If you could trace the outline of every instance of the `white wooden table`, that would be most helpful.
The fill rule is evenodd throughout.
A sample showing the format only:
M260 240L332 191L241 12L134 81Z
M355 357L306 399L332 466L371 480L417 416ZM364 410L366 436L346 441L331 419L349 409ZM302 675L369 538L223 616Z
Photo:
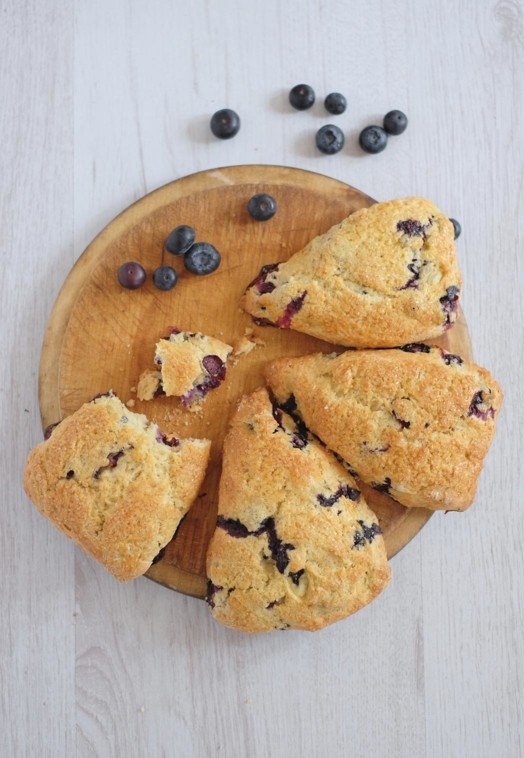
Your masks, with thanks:
M2 413L2 503L0 517L0 755L6 758L120 756L228 757L517 758L524 755L524 568L522 530L524 177L524 5L517 0L258 0L74 0L3 0L0 4L0 251L2 264L0 398ZM94 235L125 206L163 183L202 169L240 163L271 163L306 168L339 178L382 200L414 193L427 196L464 226L458 246L465 282L463 302L477 359L498 377L507 395L496 438L487 460L474 506L465 514L436 514L418 537L392 561L394 580L382 597L355 616L317 634L287 632L250 638L219 627L203 604L142 579L121 586L42 519L23 494L20 473L28 450L40 439L37 380L40 344L51 306L71 266ZM364 155L357 146L358 131L395 107L409 115L409 129L378 156ZM240 134L230 142L213 139L208 128L209 115L222 106L235 108L243 119ZM346 133L347 147L335 157L322 156L313 145L316 128L336 118ZM289 88L302 81L314 86L319 99L311 112L292 112L286 101ZM332 90L345 92L350 106L343 116L327 117L321 102Z

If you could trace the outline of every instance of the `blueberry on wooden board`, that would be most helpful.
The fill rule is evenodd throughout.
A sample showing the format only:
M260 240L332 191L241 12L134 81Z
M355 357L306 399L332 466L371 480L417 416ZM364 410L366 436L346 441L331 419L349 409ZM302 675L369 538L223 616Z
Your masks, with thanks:
M221 256L214 246L206 242L201 242L193 244L184 257L184 264L187 270L198 275L205 275L211 273L217 269L221 261Z
M172 267L164 265L157 268L153 274L153 283L159 290L168 291L174 288L178 280L178 276L176 271Z
M277 204L274 198L270 195L266 193L259 193L250 198L247 207L249 213L253 219L260 221L264 221L269 219L274 216L277 210Z
M133 261L129 261L120 266L117 273L118 280L121 286L127 289L136 289L140 287L144 284L146 277L146 273L143 267L138 263Z
M172 230L166 239L165 244L165 249L173 255L184 255L189 249L195 241L195 231L190 225L179 225Z

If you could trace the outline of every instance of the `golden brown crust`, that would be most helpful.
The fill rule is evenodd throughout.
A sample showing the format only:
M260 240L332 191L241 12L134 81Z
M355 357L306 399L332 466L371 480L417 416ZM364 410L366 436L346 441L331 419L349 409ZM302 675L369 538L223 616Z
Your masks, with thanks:
M457 263L452 223L429 201L416 196L382 203L360 210L312 241L288 260L259 276L246 292L240 304L260 323L267 321L282 328L292 328L336 344L357 347L390 347L437 337L456 321L461 278Z
M210 444L208 440L186 439L173 446L174 440L167 440L155 424L150 423L145 416L133 413L114 396L107 395L85 404L74 414L66 418L54 429L50 438L36 446L29 455L24 471L24 486L27 494L41 512L60 530L75 541L119 579L125 582L144 573L160 550L172 537L179 523L198 493L208 461Z
M390 576L385 547L376 518L357 489L353 479L331 453L283 412L272 407L266 390L260 389L241 400L224 444L217 527L209 545L207 569L210 582L208 597L215 618L228 626L248 632L260 632L280 628L315 630L346 617L371 601L388 583Z
M404 505L436 509L463 510L472 503L482 465L495 431L495 418L502 402L502 391L487 370L472 363L467 363L439 348L430 348L425 345L408 345L404 349L371 351L348 351L338 356L316 354L294 359L278 359L266 367L266 380L280 403L293 396L299 413L306 425L347 462L363 481L383 489Z

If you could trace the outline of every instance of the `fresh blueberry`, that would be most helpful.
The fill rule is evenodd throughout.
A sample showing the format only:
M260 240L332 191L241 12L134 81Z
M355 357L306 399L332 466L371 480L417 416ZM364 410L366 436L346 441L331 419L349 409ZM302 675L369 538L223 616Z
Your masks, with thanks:
M170 266L163 265L156 269L153 274L153 282L156 287L161 290L166 291L173 289L177 283L178 279L177 272Z
M273 197L266 193L260 193L251 197L247 205L248 211L252 218L259 221L264 221L269 219L277 212L277 203Z
M217 269L221 261L221 256L214 246L206 242L200 242L193 245L184 256L184 264L187 270L198 275L205 275L211 273Z
M146 277L146 273L143 267L139 263L130 261L123 264L120 267L117 274L120 285L127 289L136 289L140 287L144 284Z
M210 127L213 134L220 139L228 139L234 137L238 132L240 128L240 119L237 113L231 109L225 108L214 113L210 121Z
M170 232L165 242L165 249L174 255L182 255L186 253L194 242L195 240L195 231L191 226L185 225L179 225Z
M319 128L316 134L316 144L318 149L322 152L329 155L337 153L343 148L345 139L342 130L337 126L329 124Z
M294 86L289 93L289 101L293 108L300 110L305 110L311 108L315 101L315 93L312 87L306 84L299 84Z
M374 154L383 151L387 145L387 134L383 128L375 125L371 125L362 130L359 136L359 144L364 151Z
M328 112L335 115L339 115L345 112L347 105L346 98L342 94L337 92L334 92L327 95L324 102L324 106Z
M454 230L454 239L456 239L460 236L461 232L461 225L456 219L452 218L448 219L450 220L453 226Z
M391 135L399 135L404 132L407 127L408 120L405 114L399 110L392 110L385 115L383 122L384 131Z

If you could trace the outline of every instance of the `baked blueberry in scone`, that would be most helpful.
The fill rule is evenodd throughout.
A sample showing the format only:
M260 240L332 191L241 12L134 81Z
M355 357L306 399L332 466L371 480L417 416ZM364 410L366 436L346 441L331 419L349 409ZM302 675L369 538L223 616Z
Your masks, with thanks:
M216 528L210 543L207 559L208 587L207 601L216 619L226 625L247 632L260 632L287 628L316 630L350 615L371 601L388 583L390 575L384 542L376 516L366 504L353 479L335 457L284 410L271 401L266 389L260 389L241 400L224 443Z
M184 405L188 406L202 401L209 391L220 386L226 375L226 362L233 348L229 345L217 339L201 333L193 333L173 328L169 336L160 340L156 346L155 363L158 367L157 371L147 370L142 373L138 381L137 395L140 400L150 400L160 395L175 396L179 397Z
M40 511L61 531L71 538L120 580L126 581L142 574L149 568L161 550L172 538L180 522L196 497L204 477L209 456L210 442L204 439L181 439L164 436L158 426L142 415L133 413L110 392L87 403L52 429L47 439L32 450L27 460L24 473L24 486L27 494Z
M296 413L313 433L348 463L359 479L387 493L404 505L434 509L463 510L471 504L483 463L494 434L496 417L502 402L502 391L487 370L439 348L417 343L411 343L399 349L354 351L327 355L315 354L297 358L281 358L267 365L265 375L269 386L279 402L292 402Z
M457 318L461 279L456 257L453 224L434 204L424 198L411 197L377 204L358 211L313 240L285 262L266 264L249 286L240 303L257 324L297 330L336 344L363 348L390 347L437 337L452 326Z

